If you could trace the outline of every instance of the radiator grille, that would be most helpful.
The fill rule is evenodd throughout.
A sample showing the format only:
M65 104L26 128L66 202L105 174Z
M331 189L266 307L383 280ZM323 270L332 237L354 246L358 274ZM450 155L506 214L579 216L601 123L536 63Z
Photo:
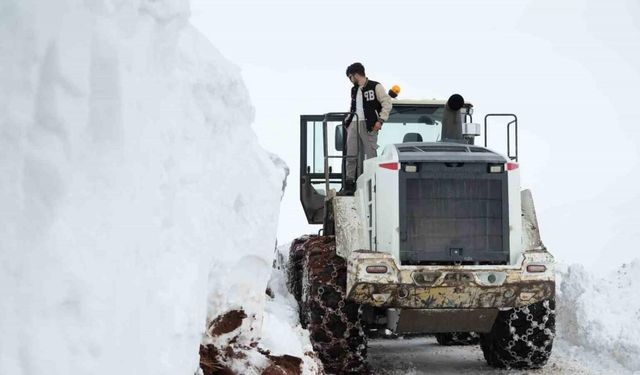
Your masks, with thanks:
M485 179L456 177L458 178L423 178L406 180L406 240L401 247L401 261L405 264L422 264L432 262L501 262L508 254L504 248L503 203L503 179Z

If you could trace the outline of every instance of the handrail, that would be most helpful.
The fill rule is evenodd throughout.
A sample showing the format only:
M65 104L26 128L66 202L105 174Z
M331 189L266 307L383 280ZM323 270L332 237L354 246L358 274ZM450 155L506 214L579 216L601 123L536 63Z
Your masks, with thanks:
M347 159L355 157L357 161L359 157L359 153L360 141L357 142L357 151L355 156L341 155L343 156L332 156L328 155L328 122L330 117L335 116L335 117L344 116L343 120L350 115L355 116L356 122L357 139L359 140L359 117L357 113L353 112L332 112L324 114L323 125L324 162L325 184L325 193L327 198L329 195L330 182L329 159L334 158ZM356 163L356 177L358 174L359 163ZM341 175L345 176L345 171L343 170ZM343 184L345 182L343 178Z
M503 113L494 113L485 115L484 120L484 147L487 147L488 143L488 121L487 121L489 117L511 117L514 119L507 124L507 155L510 160L518 161L518 119L515 114ZM515 135L515 152L512 156L511 149L511 128L513 124Z

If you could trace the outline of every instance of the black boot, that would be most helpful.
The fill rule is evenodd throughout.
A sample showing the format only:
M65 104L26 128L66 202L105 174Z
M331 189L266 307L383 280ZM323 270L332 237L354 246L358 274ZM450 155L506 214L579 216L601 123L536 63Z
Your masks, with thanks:
M353 196L355 192L356 188L356 182L354 181L347 180L345 184L342 188L337 194L339 196Z

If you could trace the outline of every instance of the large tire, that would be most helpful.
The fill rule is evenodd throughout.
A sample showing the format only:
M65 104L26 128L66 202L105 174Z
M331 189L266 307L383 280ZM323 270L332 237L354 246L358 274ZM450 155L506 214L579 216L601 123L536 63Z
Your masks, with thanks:
M489 365L499 368L530 369L540 368L546 364L550 356L555 335L555 300L546 300L531 305L499 312L492 329L489 333L480 335L480 344L486 360Z
M302 273L305 250L305 243L312 239L318 237L315 235L305 235L293 241L290 247L288 263L286 267L287 277L287 287L299 304L301 300L302 290Z
M453 346L474 345L478 344L479 340L479 335L474 332L453 332L451 333L436 333L435 336L438 344L445 346Z
M335 243L335 236L319 236L308 240L304 244L304 257L302 271L302 289L300 306L301 322L309 331L312 344L323 364L326 373L335 374L352 374L367 373L366 360L366 352L367 344L360 318L361 310L359 305L346 299L346 261L336 254Z

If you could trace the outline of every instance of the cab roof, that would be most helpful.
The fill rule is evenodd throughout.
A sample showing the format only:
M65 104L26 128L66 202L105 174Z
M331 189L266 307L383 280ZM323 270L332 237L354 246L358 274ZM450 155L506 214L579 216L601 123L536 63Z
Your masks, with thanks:
M393 105L415 105L436 106L444 106L448 100L428 99L393 99L392 101ZM471 103L465 100L465 106L474 107Z

